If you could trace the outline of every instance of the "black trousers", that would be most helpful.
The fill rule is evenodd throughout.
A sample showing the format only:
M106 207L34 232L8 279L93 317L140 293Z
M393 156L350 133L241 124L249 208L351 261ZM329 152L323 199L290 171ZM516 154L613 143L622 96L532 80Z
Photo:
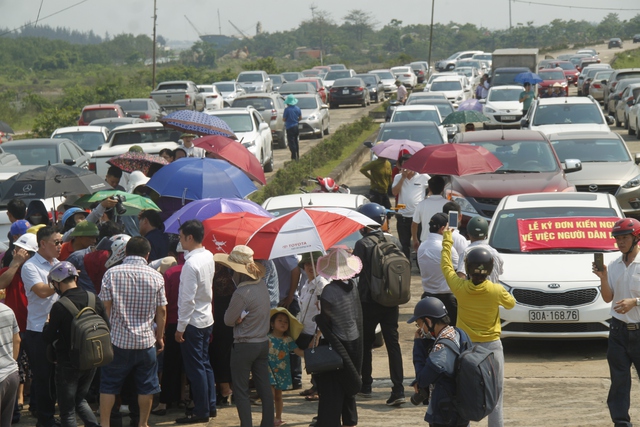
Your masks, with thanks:
M456 326L457 320L457 301L455 297L452 293L437 294L433 294L426 292L424 292L421 297L422 298L429 296L437 298L444 304L448 314L451 322L451 326Z
M292 160L299 160L299 129L297 125L286 129L287 138Z
M32 373L32 379L31 396L35 395L37 404L37 414L38 424L47 427L52 426L54 421L55 405L56 400L55 393L54 378L55 366L47 358L47 344L42 337L42 332L27 330L24 334L24 346Z
M399 239L402 246L402 250L406 257L411 261L411 226L413 221L413 217L405 217L400 214L396 215L397 225L397 230Z
M374 302L362 302L363 320L363 344L362 391L369 391L373 382L372 373L372 351L375 338L375 327L380 324L388 356L390 377L393 384L392 392L398 394L404 394L403 377L403 367L402 356L398 338L398 327L399 307L386 307Z
M333 372L315 375L316 379L319 397L317 427L339 427L342 425L353 426L357 425L358 420L355 396L346 395L340 383L340 377L344 374L340 370Z
M379 204L387 209L391 209L391 204L390 202L389 195L385 193L381 193L371 190L370 189L370 194L369 198L372 203L376 203Z

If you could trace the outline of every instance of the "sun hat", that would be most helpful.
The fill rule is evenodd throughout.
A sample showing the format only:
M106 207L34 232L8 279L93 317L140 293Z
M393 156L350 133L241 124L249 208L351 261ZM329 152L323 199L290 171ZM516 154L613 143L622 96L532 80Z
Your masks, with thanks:
M275 314L282 313L287 315L289 319L289 336L296 341L303 329L303 326L298 319L293 316L286 308L282 307L277 307L270 310L270 320Z
M31 226L29 222L25 220L17 220L11 225L10 230L10 234L13 236L20 236L24 235Z
M318 259L317 266L318 275L330 280L346 280L351 278L358 274L362 269L362 263L359 257L350 254L344 249L339 248L337 249L330 249L327 255Z
M73 237L96 237L100 234L97 226L95 223L84 220L77 223L73 231L70 236Z
M48 277L48 281L51 282L51 281L60 282L72 276L76 277L78 276L78 272L74 265L67 261L62 261L53 266L49 272Z
M38 250L37 238L35 234L26 233L21 236L14 242L14 246L24 249L31 252L37 252Z
M296 105L298 102L297 98L292 94L289 94L285 100L284 103L288 105Z
M180 138L190 137L192 138L196 138L196 135L191 133L182 133L180 136Z
M175 258L171 256L167 256L167 257L162 258L158 267L157 266L157 271L162 274L163 274L170 268L177 265L177 262Z
M306 263L310 263L311 262L315 264L319 258L323 256L322 252L318 251L316 251L312 253L304 253L301 258L301 259L298 264L298 267L302 269Z
M146 176L143 172L139 171L134 171L130 174L127 186L127 192L132 194L136 187L142 185L146 185L150 179L150 178Z
M35 235L36 235L38 231L42 228L46 226L46 224L40 224L32 226L31 227L27 229L27 233L29 233Z
M253 258L254 252L250 247L243 245L239 245L234 247L230 254L214 254L214 261L226 266L239 273L244 274L256 280L265 276L266 270L264 266L255 262Z

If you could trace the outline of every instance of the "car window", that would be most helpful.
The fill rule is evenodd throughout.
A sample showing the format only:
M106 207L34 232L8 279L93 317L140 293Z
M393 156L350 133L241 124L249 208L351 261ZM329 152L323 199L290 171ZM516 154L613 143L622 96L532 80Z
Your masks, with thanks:
M534 126L559 124L605 124L603 116L599 107L594 104L559 104L555 105L540 105L535 109L533 123Z
M132 111L149 110L148 101L145 100L143 101L135 100L137 101L120 101L114 102L117 104L121 106L124 111Z
M160 84L157 89L158 91L163 90L188 90L188 84L184 83L169 83L165 84Z
M266 109L273 109L273 103L270 98L254 97L251 98L240 98L233 101L233 107L236 108L238 107L243 108L250 106L254 107L257 111L262 111Z
M628 162L632 161L625 147L623 142L616 138L605 138L601 139L567 139L551 141L553 147L562 163L567 159L578 159L583 162Z
M571 63L565 62L561 63L556 63L554 68L558 68L557 67L564 69L562 70L575 70L575 66Z
M431 86L430 90L435 91L457 91L462 90L462 86L460 81L439 81L435 80Z
M111 146L126 145L133 145L154 142L176 142L176 134L180 135L180 132L168 129L151 129L147 130L134 130L114 133Z
M488 97L488 101L493 102L500 102L515 101L519 100L519 96L522 90L518 88L519 89L508 89L490 90Z
M252 113L252 118L254 123L254 127L256 130L258 129L261 122L263 121L260 115L261 114Z
M66 138L71 140L74 142L84 150L88 152L94 151L100 148L105 141L103 134L100 132L69 132L65 133L61 133L57 134L52 138Z
M234 84L228 83L217 83L215 86L217 87L219 91L224 92L231 92L235 91L235 89Z
M4 151L15 155L22 165L45 165L59 163L57 144L49 144L46 146L9 146L3 144Z
M495 173L530 172L550 172L557 171L559 168L556 158L551 147L547 142L541 141L475 141L472 145L482 146L496 156L503 164Z
M240 82L262 82L263 80L263 75L260 73L246 73L244 74L240 74L238 77L237 81Z
M561 71L539 71L538 75L544 80L564 80L565 78L564 73Z
M60 161L62 161L66 159L75 159L75 156L73 156L67 147L66 144L60 144Z
M77 158L84 155L81 150L76 145L72 144L67 144L67 146L73 157L73 158Z
M396 110L392 117L391 122L419 121L430 121L434 122L439 125L440 123L440 119L436 110L416 110L402 111Z
M219 115L218 117L228 124L231 129L235 132L251 132L253 129L252 121L250 115L245 113L240 113L236 114L229 114Z
M85 110L82 114L82 118L85 123L88 123L94 120L99 119L115 117L119 116L117 111L114 109L93 109L89 110Z
M378 75L380 79L395 79L395 76L390 72L376 72L372 74L376 74Z
M318 106L316 98L298 98L298 102L297 106L301 109L314 109L318 108Z
M439 129L435 126L408 126L406 127L398 126L392 127L383 127L380 132L377 138L380 141L385 141L391 139L406 139L422 143L424 145L444 144L444 141Z

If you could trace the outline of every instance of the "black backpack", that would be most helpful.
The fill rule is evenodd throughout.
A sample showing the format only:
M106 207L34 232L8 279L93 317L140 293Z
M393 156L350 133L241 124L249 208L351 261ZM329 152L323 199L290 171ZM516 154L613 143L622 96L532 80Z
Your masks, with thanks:
M410 300L411 294L411 267L410 262L405 255L393 241L389 240L382 234L371 234L371 238L377 241L372 249L370 287L371 298L376 302L384 306L393 307L406 303Z
M70 351L69 355L72 366L80 370L86 370L106 365L110 363L113 359L113 352L109 327L105 321L96 311L96 297L92 292L87 292L88 298L88 305L80 311L69 298L65 297L60 298L60 302L69 312L74 317L71 323L70 338Z
M497 404L500 396L499 387L499 380L496 374L496 367L493 353L484 347L473 345L470 341L462 342L460 347L453 341L449 339L441 339L436 342L441 343L456 353L457 357L455 364L456 395L452 397L454 407L462 419L472 421L480 421L492 412Z

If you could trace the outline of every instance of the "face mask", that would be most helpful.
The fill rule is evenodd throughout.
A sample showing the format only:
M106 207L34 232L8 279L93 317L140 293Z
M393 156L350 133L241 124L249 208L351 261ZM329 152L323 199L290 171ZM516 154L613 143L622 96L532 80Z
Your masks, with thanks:
M44 216L37 214L35 214L29 217L29 222L33 225L37 225L42 223L43 217Z

